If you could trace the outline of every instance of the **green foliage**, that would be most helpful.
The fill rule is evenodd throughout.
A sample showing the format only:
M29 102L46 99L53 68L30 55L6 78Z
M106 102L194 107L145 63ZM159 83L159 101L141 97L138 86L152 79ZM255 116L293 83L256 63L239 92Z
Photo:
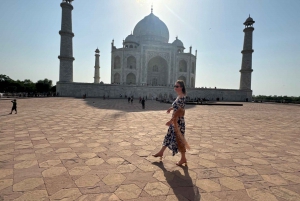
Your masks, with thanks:
M39 80L36 84L36 88L37 92L41 93L45 93L50 92L50 90L52 86L52 81L47 79L46 77L44 80Z
M16 81L12 79L8 76L1 74L0 75L0 92L18 93L18 92L37 93L35 92L41 93L45 93L54 92L55 94L56 88L56 87L53 88L52 84L52 80L48 80L46 77L44 80L39 80L39 81L35 83L33 82L29 79L25 79L24 81L16 80Z
M275 96L277 95L271 96L260 95L256 96L254 94L252 98L254 101L261 102L259 101L267 102L271 102L288 103L299 103L300 101L300 97L296 97L290 96L292 97L284 96Z

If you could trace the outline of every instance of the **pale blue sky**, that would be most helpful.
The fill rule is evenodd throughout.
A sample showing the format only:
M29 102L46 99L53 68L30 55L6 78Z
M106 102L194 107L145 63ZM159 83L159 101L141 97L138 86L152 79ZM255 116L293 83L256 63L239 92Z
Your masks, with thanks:
M100 78L106 83L110 83L110 66L111 60L110 45L113 38L118 49L122 46L122 41L134 28L137 23L150 13L152 2L154 6L154 14L160 18L168 27L170 35L169 43L173 42L176 36L184 43L187 52L192 44L193 52L198 49L196 87L239 88L239 84L242 55L244 22L249 14L255 20L253 38L253 58L252 89L254 95L279 95L300 96L300 86L299 82L300 72L300 0L177 0L74 0L73 5L73 31L75 35L73 39L74 68L73 81L78 82L93 82L95 58L93 53L98 46L100 50ZM1 0L0 13L0 74L5 74L14 79L30 79L35 82L40 79L48 78L57 83L59 75L59 59L60 37L59 32L61 24L61 0Z

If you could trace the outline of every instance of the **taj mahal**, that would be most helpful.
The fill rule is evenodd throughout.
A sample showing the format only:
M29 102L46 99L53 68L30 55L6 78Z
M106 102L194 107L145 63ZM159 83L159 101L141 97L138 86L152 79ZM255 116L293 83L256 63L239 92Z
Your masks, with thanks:
M244 43L242 52L242 62L240 72L240 85L238 89L195 88L196 73L202 73L197 71L197 50L192 54L192 47L189 47L187 52L182 41L177 37L170 44L169 30L166 24L153 13L153 9L151 7L151 13L138 22L134 28L132 33L126 37L120 47L115 46L113 39L111 43L111 84L105 84L100 81L100 50L97 48L95 52L94 83L81 83L73 81L73 62L75 59L73 56L73 47L72 42L74 35L72 31L72 11L73 9L72 0L63 0L61 4L62 12L61 30L59 32L61 37L59 58L60 62L59 73L59 80L56 85L59 96L80 97L84 94L88 97L104 97L117 98L127 96L156 98L161 99L172 99L176 96L173 87L176 80L183 80L186 85L189 97L194 98L204 98L212 100L237 101L252 101L251 81L252 67L252 54L254 50L252 48L253 29L254 20L249 16L244 23Z

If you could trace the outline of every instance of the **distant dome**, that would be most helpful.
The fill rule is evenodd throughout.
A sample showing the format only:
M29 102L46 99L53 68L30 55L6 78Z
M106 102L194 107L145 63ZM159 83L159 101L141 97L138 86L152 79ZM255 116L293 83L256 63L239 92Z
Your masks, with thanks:
M254 19L250 17L250 14L249 16L243 24L246 26L248 26L253 24L256 22L253 20Z
M246 20L246 22L250 22L251 21L252 23L253 20L254 19L249 16Z
M128 35L125 39L125 42L129 42L138 43L138 39L133 35L132 34Z
M176 36L176 40L173 40L175 41L171 44L175 46L184 48L184 46L181 40L179 40Z
M135 35L139 40L140 41L150 41L148 40L161 42L168 43L169 39L169 32L167 27L163 21L162 21L152 13L150 13L150 14L140 21L138 22L133 31L133 35Z

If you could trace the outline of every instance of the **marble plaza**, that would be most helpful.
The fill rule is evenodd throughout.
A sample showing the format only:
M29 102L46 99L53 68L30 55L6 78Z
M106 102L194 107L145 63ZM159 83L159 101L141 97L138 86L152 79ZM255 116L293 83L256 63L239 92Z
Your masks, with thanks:
M0 200L101 200L172 201L176 200L227 201L293 201L300 200L300 106L278 104L244 103L243 107L223 106L186 106L186 137L192 148L187 154L189 167L179 167L174 164L179 160L179 156L172 157L171 152L166 152L162 162L152 156L160 147L167 128L164 124L170 118L165 112L170 105L153 101L146 101L146 110L142 110L136 99L131 106L125 99L113 99L109 100L97 99L53 98L18 99L18 114L8 115L11 108L10 100L0 100Z

